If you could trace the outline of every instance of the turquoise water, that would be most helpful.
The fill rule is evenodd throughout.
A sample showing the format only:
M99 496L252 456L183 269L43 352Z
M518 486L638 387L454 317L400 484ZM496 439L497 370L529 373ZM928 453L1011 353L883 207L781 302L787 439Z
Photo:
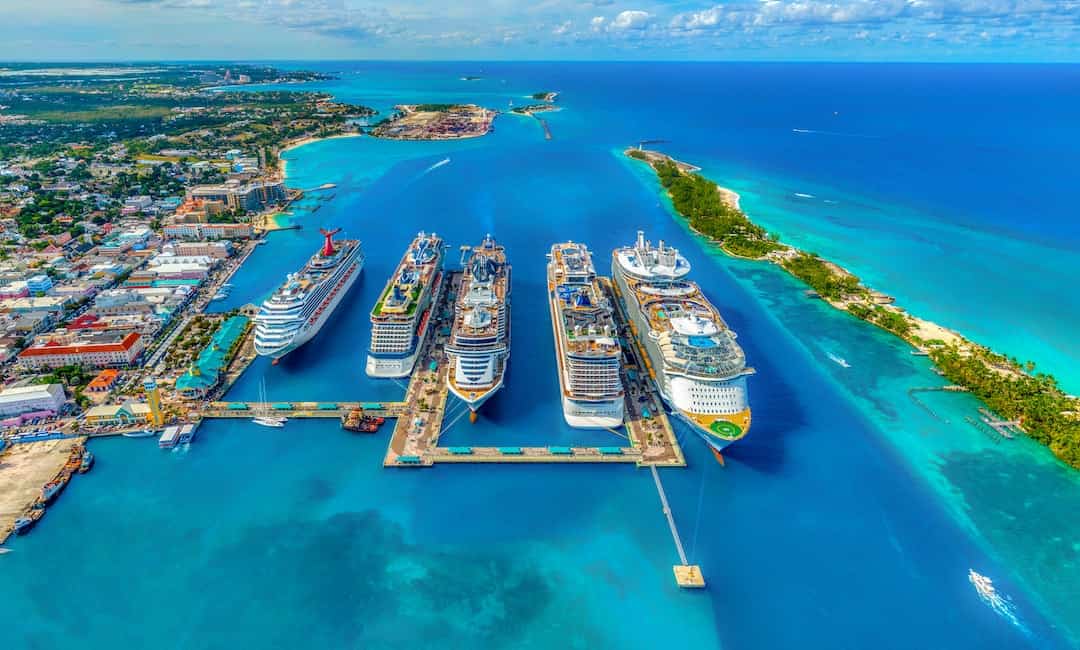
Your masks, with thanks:
M363 276L318 337L277 366L257 361L229 395L252 399L264 379L271 400L394 399L403 386L363 376L368 311L409 240L420 229L439 231L455 249L490 232L506 245L514 267L513 348L507 386L486 405L476 425L452 415L443 439L447 445L620 444L610 433L573 431L562 423L544 287L544 255L555 240L587 242L606 271L608 250L631 241L638 227L683 249L702 285L735 330L758 374L751 381L755 426L720 468L700 442L677 423L690 467L660 471L687 551L709 582L705 592L678 591L670 573L677 556L650 474L630 467L450 467L391 471L380 467L387 437L344 434L335 423L293 421L284 429L264 429L245 422L208 422L186 454L163 452L148 440L93 441L98 467L75 482L30 537L16 539L0 562L0 622L9 648L63 647L75 636L84 647L520 647L945 648L1072 647L1078 634L1080 480L1029 440L993 441L962 421L976 406L966 396L920 393L925 409L908 397L908 388L941 384L928 365L891 336L802 296L802 286L774 267L724 258L702 246L674 219L651 174L618 155L626 141L672 133L669 148L746 193L746 207L789 237L830 237L811 217L789 233L787 190L832 197L776 164L745 159L753 129L738 142L716 145L697 104L663 96L626 105L609 98L642 97L680 80L683 68L485 65L485 81L463 84L460 65L361 65L326 86L345 99L386 107L399 101L481 101L495 107L539 89L561 89L567 110L547 116L556 139L545 142L536 121L503 115L491 137L460 143L396 143L361 138L327 141L288 152L291 186L339 185L320 199L313 193L293 217L303 230L274 233L237 275L226 307L260 300L319 245L315 228L334 225L363 240L368 259ZM789 69L717 67L726 80L779 93ZM970 568L990 577L1009 602L996 610L968 583ZM836 176L848 198L862 189L856 176ZM1008 313L1003 320L1037 327L1031 312ZM928 301L950 302L939 283L925 289ZM904 226L869 231L904 242ZM994 231L1009 225L988 216ZM805 101L809 90L787 90ZM862 196L854 206L883 200ZM867 226L882 217L867 210Z

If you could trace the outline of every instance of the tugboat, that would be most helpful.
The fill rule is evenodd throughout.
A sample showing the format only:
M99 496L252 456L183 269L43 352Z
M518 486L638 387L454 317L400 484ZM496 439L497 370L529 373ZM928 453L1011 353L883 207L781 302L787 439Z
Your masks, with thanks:
M342 428L348 431L366 433L375 433L386 420L382 417L365 415L362 409L353 409L341 417Z
M26 516L18 518L14 523L13 532L17 535L24 535L30 531L44 515L44 509L32 509Z
M92 453L88 450L84 449L82 453L81 462L78 471L81 473L86 473L91 469L94 463L95 459Z

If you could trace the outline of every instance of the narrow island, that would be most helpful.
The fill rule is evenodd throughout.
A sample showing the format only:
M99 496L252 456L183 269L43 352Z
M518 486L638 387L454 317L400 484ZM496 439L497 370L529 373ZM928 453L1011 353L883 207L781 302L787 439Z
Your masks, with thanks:
M838 309L895 334L931 359L946 379L979 399L996 413L1019 424L1019 428L1030 437L1049 447L1056 457L1080 470L1080 399L1065 393L1052 376L1036 372L1033 362L1023 363L974 342L954 331L908 313L890 297L863 284L858 277L833 262L781 242L779 237L750 220L739 206L737 194L696 173L700 169L659 152L632 147L625 150L625 155L648 164L669 196L676 212L687 221L689 228L732 257L772 262L811 287L810 293Z
M532 115L536 113L555 111L561 110L560 108L551 104L531 104L510 109L510 113L521 115Z
M404 104L395 106L395 113L374 126L369 132L373 137L401 140L445 140L470 138L484 136L492 130L494 119L499 112L473 104Z
M542 91L531 94L531 99L545 102L554 103L557 99L559 93L554 91Z

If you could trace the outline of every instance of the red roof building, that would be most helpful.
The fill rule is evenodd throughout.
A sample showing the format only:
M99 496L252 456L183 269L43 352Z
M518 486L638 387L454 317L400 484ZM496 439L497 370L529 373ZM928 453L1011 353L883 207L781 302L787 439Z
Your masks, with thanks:
M79 365L99 368L125 366L134 362L145 348L145 342L140 334L136 332L95 331L91 329L84 329L69 333L65 332L38 337L31 346L18 353L18 363L21 367L33 369L40 368L53 368L68 365Z

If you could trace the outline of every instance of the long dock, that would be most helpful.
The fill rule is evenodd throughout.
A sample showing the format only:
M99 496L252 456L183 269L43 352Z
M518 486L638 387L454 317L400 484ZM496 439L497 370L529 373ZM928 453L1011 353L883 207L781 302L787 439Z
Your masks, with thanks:
M623 379L626 388L626 429L630 447L603 446L579 447L540 446L524 447L445 447L438 444L444 425L448 395L447 376L450 370L443 351L447 336L440 331L452 309L448 296L455 294L461 280L460 273L451 273L433 311L432 333L425 343L400 410L388 417L398 417L384 461L386 467L425 467L440 463L634 463L639 466L685 466L685 459L666 415L637 353L624 350ZM626 316L617 310L616 321L622 331L626 326ZM602 285L611 296L611 283L605 280ZM463 411L456 414L452 424L465 415Z
M663 512L668 522L669 526L681 564L672 566L677 583L680 587L693 588L704 588L705 582L698 565L690 565L686 555L658 471L655 465L651 465L650 468L661 503Z
M375 403L353 402L248 402L238 401L228 402L211 402L204 408L199 409L204 418L249 418L262 413L291 418L339 418L352 410L363 409L366 414L388 418L399 418L406 413L406 402L379 402Z
M601 288L615 307L614 316L616 324L626 343L623 348L622 378L625 390L624 424L631 443L640 453L639 466L661 466L686 467L686 462L680 445L664 410L662 400L651 380L646 354L633 335L629 319L616 295L617 289L609 278L598 278Z

